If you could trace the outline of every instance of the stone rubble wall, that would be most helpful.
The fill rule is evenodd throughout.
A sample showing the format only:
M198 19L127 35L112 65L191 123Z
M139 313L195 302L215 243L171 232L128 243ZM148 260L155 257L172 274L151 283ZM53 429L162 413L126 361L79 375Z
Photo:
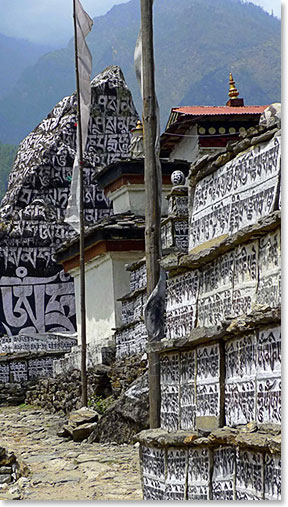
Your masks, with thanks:
M75 369L58 375L54 378L41 379L26 393L26 403L37 406L54 413L67 414L73 410L81 408L81 375L79 370ZM132 356L134 357L116 360L110 366L102 365L98 365L88 369L87 375L88 387L88 399L92 400L94 396L99 396L104 399L110 398L110 402L119 397L129 386L133 381L144 373L148 362L140 356Z
M8 406L10 405L12 406L19 405L25 402L27 390L31 389L36 381L23 381L21 382L0 382L0 405Z

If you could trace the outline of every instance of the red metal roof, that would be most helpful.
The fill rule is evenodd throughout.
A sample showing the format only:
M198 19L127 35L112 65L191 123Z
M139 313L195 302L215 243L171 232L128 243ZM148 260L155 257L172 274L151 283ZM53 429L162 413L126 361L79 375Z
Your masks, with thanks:
M217 115L221 115L256 114L260 114L269 106L265 105L247 106L243 106L233 107L227 106L184 106L172 109L171 113L180 113L195 116Z

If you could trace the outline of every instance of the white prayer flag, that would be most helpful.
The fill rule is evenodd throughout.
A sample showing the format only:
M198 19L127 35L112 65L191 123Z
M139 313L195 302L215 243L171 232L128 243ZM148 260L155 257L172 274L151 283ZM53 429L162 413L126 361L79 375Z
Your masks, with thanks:
M75 11L76 29L75 37L77 42L77 53L79 81L80 109L81 114L82 140L82 151L84 154L87 139L89 118L90 116L91 92L90 77L92 69L92 57L86 42L86 37L91 30L93 22L89 16L84 10L79 0L74 0ZM70 195L66 212L65 221L71 225L79 234L80 231L80 177L79 164L80 160L79 139L79 122L77 122L77 152L74 160Z

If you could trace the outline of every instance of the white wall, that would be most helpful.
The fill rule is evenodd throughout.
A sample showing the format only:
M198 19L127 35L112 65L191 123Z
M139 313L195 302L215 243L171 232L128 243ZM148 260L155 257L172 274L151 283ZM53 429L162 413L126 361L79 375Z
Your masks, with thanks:
M171 153L170 158L172 161L173 159L186 160L189 162L193 162L198 155L198 143L197 126L195 125L184 135L191 136L195 137L183 137L181 141L177 145Z
M121 303L117 299L129 292L130 273L125 270L125 265L132 263L143 257L144 252L110 252L106 254L97 256L96 258L86 264L86 325L87 343L104 346L108 344L109 339L113 335L115 327L121 325ZM80 334L81 330L80 309L80 270L77 268L70 271L70 275L74 277L78 336L78 342L80 345L81 339Z

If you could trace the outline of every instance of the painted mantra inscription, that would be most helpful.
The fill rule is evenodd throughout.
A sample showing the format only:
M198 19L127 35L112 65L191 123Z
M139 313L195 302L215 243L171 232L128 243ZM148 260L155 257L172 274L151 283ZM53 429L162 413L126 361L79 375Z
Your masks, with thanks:
M11 361L8 363L0 363L0 382L5 383L11 382L15 382L20 383L24 381L36 379L40 377L53 377L53 361L55 361L55 357L42 357L38 358L19 361Z
M69 331L73 333L75 329L75 321L76 315L74 293L74 285L72 279L62 271L50 277L34 277L28 276L28 270L24 267L18 267L14 277L1 276L0 281L0 291L2 303L0 310L1 321L7 335L17 335L20 328L22 334L30 334L58 331Z
M256 223L259 218L266 216L277 208L278 202L281 142L280 137L275 137L268 143L258 145L227 163L212 174L204 178L196 184L190 226L189 250L221 235L234 233L245 226Z
M227 446L223 446L213 449L203 447L159 449L140 445L140 462L142 478L144 500L281 500L281 459L279 455L273 455L267 452L261 453L246 449L239 449Z
M225 360L226 368L225 391L225 404L226 424L233 426L239 424L246 424L251 421L256 421L260 423L281 423L281 334L280 327L274 327L240 338L227 341L225 345Z
M280 268L281 264L280 255L280 228L274 232L266 235L258 240L240 245L230 252L222 255L199 270L188 271L183 274L172 277L167 282L167 297L166 310L167 338L180 338L188 334L196 327L209 327L221 324L226 318L234 318L244 314L248 314L259 306L266 305L276 308L280 303Z
M160 374L161 400L160 419L161 427L169 431L176 431L179 429L195 429L196 425L196 416L218 416L220 409L220 391L219 387L220 375L219 367L220 363L220 359L219 344L214 345L200 346L193 350L171 353L164 353L160 355Z
M131 355L138 354L145 351L145 347L148 339L147 334L145 323L141 321L122 329L117 330L115 334L116 346L116 357L119 358Z
M233 426L254 421L261 423L281 423L281 340L280 327L274 327L255 332L238 338L234 338L225 342L224 356L225 364L225 376L222 380L225 386L225 417L227 426ZM161 401L160 418L161 428L171 432L183 429L196 429L196 417L202 417L209 416L220 417L220 348L218 343L210 345L202 345L186 351L178 351L160 354L160 373Z

